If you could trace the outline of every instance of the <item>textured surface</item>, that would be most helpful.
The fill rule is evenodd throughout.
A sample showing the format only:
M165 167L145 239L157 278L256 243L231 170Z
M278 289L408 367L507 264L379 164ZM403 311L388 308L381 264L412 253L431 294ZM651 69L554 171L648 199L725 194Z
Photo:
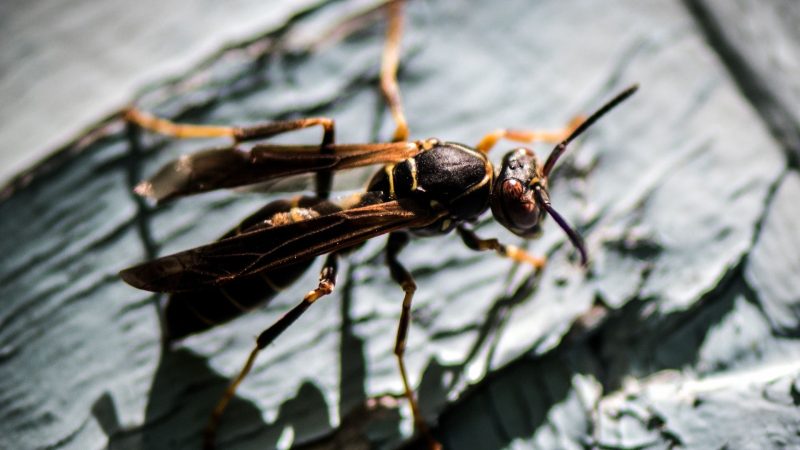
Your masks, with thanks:
M163 2L156 0L111 0L98 3L90 0L71 0L54 4L45 0L4 0L0 6L0 68L0 142L4 143L0 153L0 184L4 184L18 172L27 169L101 119L130 102L133 95L143 84L179 74L201 61L222 45L240 41L281 25L292 15L319 2L311 0L274 1L238 0L221 4L212 1L182 0Z
M799 7L787 0L762 9L754 2L605 2L601 12L595 2L517 1L499 8L484 2L414 2L409 5L401 79L412 135L475 143L486 132L501 126L557 128L635 80L643 85L639 93L585 136L563 161L553 180L553 204L584 233L592 260L589 269L579 267L562 233L549 221L542 239L530 243L531 251L551 257L540 278L494 255L469 252L455 236L414 241L401 256L419 283L408 350L409 369L425 412L448 448L757 448L798 446L800 416L797 412L800 288L799 182L796 163L799 99L796 75L800 42L792 23ZM68 148L0 204L0 425L1 448L196 448L206 417L230 376L237 372L252 344L252 337L290 307L316 282L315 270L262 310L162 352L153 297L120 283L116 271L141 260L208 242L272 196L252 193L213 192L155 208L136 199L129 189L168 160L210 144L143 136L142 148L133 147L118 123L111 123L101 139ZM368 441L381 448L397 447L411 431L405 407L398 412L388 399L365 414L364 399L402 391L391 350L402 295L382 264L382 238L356 251L344 266L336 294L317 304L263 354L225 416L220 438L224 448L267 448L306 444L308 448L352 447ZM318 51L305 52L303 43L350 5L344 1L297 18L280 33L223 54L174 83L157 87L137 100L144 108L182 121L237 124L304 115L335 117L339 142L387 139L392 127L375 86L383 27L378 23ZM480 234L518 242L489 219L479 227ZM319 138L311 131L284 139L307 142Z

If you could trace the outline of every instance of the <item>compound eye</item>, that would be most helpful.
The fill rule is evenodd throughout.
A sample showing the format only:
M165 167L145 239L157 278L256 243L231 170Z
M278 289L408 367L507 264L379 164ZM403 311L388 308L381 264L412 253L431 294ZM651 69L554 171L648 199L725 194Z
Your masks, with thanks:
M524 237L536 237L540 231L541 211L533 195L532 189L518 179L514 178L508 178L498 181L494 191L491 206L494 215L501 224L515 234Z

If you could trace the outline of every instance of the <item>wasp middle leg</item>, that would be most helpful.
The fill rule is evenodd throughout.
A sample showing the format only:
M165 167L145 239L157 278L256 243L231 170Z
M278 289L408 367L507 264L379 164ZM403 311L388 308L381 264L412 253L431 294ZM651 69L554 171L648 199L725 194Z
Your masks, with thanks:
M394 352L396 356L404 387L405 395L409 402L412 412L416 428L427 441L430 449L441 449L441 445L435 439L420 412L419 407L408 377L404 359L407 338L411 317L411 307L413 296L416 290L416 284L411 274L397 259L398 253L409 243L409 235L404 232L395 232L390 234L387 245L386 260L393 280L402 286L404 293L401 316L399 321Z

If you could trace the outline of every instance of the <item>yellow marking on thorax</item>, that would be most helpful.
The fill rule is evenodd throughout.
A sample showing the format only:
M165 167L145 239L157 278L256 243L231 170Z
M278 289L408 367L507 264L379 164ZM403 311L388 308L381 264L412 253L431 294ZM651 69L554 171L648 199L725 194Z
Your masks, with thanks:
M383 168L387 176L389 181L390 197L392 199L396 198L395 191L393 171L396 164L388 164Z
M452 222L450 219L445 219L442 221L441 230L441 231L445 231L451 226Z
M439 139L433 138L428 138L428 139L416 141L415 144L417 148L421 148L422 151L427 151L431 149L440 143Z
M294 222L290 212L280 212L273 215L269 220L273 226L280 226L289 224Z
M482 180L454 198L453 201L455 201L472 193L481 188L488 183L490 183L493 175L487 174ZM491 183L490 185L491 190Z
M291 219L293 223L299 222L305 220L305 216L301 213L303 213L302 208L292 207L289 212Z
M454 201L470 194L481 188L488 183L489 184L490 194L493 186L494 169L492 164L487 155L465 146L459 145L454 145L454 146L483 160L486 174L482 180L465 191L456 197Z
M412 178L411 191L415 191L418 187L417 174L417 167L415 158L410 158L405 161L408 163L410 172Z

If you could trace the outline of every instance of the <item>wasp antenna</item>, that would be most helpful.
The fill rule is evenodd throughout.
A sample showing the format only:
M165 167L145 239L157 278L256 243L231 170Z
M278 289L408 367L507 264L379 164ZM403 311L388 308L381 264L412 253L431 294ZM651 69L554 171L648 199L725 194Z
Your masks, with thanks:
M596 122L600 118L636 92L639 86L638 84L634 84L623 91L609 101L590 116L573 131L569 136L556 146L547 159L544 166L543 171L544 176L547 177L558 159L564 152L568 144Z
M556 222L566 234L573 245L578 251L580 253L581 261L581 265L586 266L588 261L588 255L582 238L552 206L546 193L545 194L541 188L539 188L534 191L536 193L537 201L541 206Z

